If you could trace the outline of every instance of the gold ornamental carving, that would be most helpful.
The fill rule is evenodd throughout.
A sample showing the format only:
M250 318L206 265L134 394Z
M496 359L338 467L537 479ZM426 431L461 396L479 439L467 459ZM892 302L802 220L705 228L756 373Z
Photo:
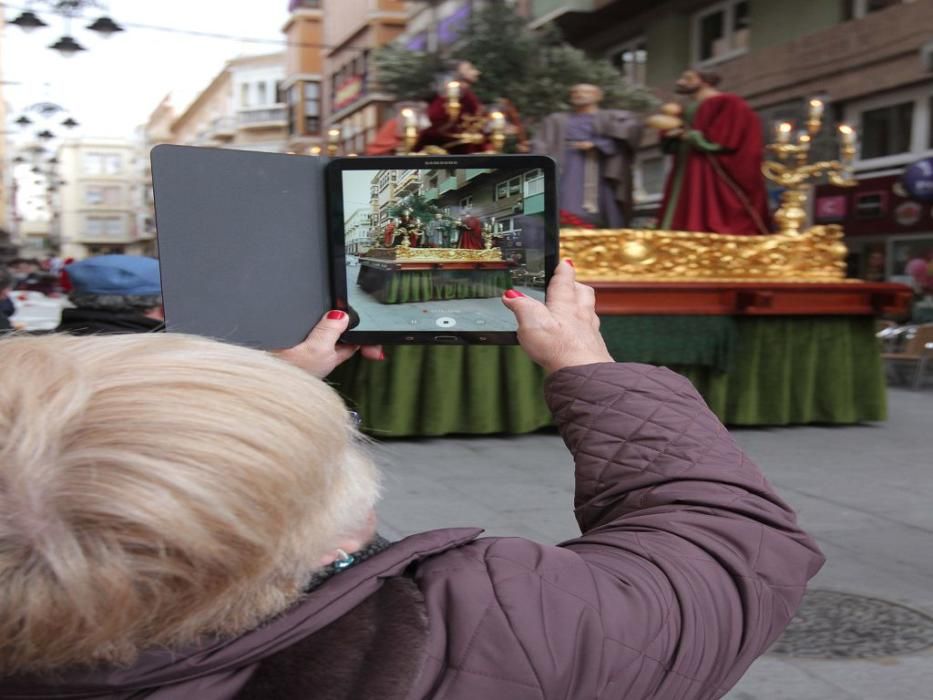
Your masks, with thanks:
M561 256L574 260L578 278L582 281L734 281L837 282L845 279L847 249L842 242L843 230L838 225L813 226L800 234L775 234L763 236L743 236L675 231L627 229L562 229L560 242Z
M499 262L503 261L501 248L490 248L478 250L472 249L444 248L417 248L396 246L392 248L373 248L361 256L364 259L368 258L384 261L395 261L437 263L472 262Z

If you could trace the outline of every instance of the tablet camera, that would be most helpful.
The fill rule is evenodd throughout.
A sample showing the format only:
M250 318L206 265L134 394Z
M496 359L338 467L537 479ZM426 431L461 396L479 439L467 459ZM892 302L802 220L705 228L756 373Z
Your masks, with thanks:
M448 317L439 317L435 322L438 327L443 328L450 328L456 326L456 320L452 318Z

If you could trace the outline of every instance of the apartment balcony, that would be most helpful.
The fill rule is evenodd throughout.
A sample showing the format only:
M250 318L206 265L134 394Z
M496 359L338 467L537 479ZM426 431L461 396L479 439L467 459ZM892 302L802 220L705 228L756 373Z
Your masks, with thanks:
M930 67L924 60L924 51L933 33L933 16L928 3L915 2L898 4L855 20L849 21L776 45L754 51L716 67L730 91L743 95L754 106L774 104L815 94L824 94L835 103L931 80Z
M285 128L287 125L287 114L285 105L275 105L270 107L252 108L247 108L239 110L237 116L237 121L239 129Z
M419 171L414 169L410 169L399 172L395 187L396 194L412 192L417 191L421 181Z
M213 139L220 141L228 141L234 137L236 132L236 120L232 117L227 116L215 119L211 124L210 133Z

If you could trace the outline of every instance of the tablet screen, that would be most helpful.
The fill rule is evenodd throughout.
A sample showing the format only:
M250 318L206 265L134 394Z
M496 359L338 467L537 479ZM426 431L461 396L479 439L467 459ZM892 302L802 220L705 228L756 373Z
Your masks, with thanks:
M515 332L515 316L502 304L501 295L510 288L543 301L546 281L547 196L546 167L428 168L347 169L340 171L347 302L360 318L354 331L445 334Z

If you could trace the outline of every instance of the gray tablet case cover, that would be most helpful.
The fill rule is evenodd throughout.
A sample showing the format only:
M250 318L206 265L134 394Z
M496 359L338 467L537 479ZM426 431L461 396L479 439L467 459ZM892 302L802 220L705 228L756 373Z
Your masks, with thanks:
M291 347L302 340L331 304L330 269L326 226L324 174L326 159L282 154L167 145L154 147L151 159L166 324L169 331L192 333L243 345L267 349Z

